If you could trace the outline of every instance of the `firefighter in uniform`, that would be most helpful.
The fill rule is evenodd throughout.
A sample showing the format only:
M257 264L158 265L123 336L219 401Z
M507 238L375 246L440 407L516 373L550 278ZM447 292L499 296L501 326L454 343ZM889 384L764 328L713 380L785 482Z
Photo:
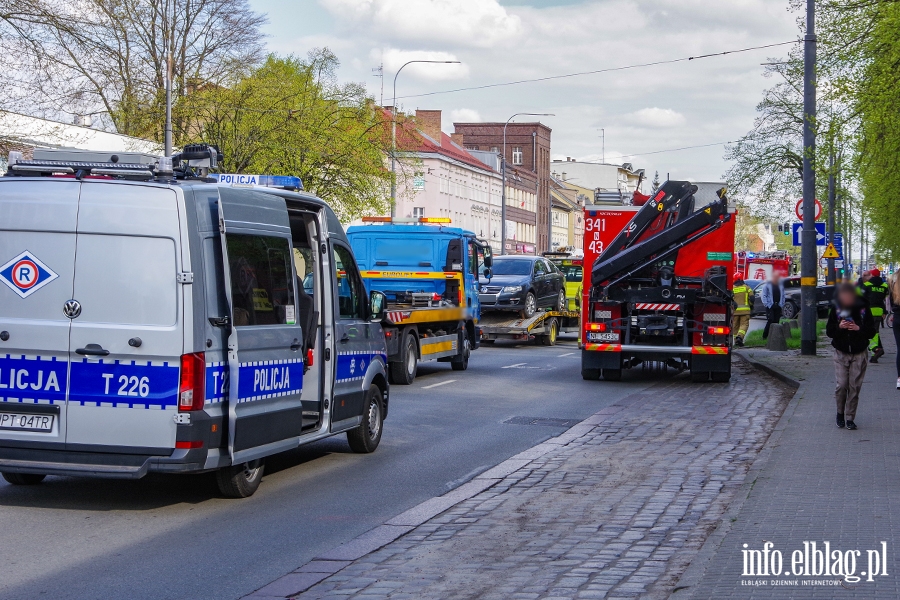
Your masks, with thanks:
M862 291L863 295L870 305L870 310L875 322L876 330L876 334L871 340L869 349L873 351L870 361L877 364L879 358L884 355L884 350L881 343L880 334L880 330L883 323L885 309L885 305L889 292L889 285L881 278L879 269L872 269L870 278L862 283Z
M735 307L732 320L732 330L735 335L735 342L737 346L743 346L745 336L749 327L754 295L753 289L745 285L744 281L740 273L735 273L733 278L734 282L733 292L733 298Z

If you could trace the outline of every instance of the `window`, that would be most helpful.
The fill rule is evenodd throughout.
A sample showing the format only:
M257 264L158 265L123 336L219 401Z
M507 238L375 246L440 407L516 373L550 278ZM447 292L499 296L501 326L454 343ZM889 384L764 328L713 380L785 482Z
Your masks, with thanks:
M276 237L233 234L226 234L231 280L234 326L291 325L296 324L291 248L288 239Z
M495 146L491 146L490 151L494 153L498 153L499 151L499 147Z
M515 165L523 165L523 156L522 147L514 147L512 155L512 163Z
M545 265L542 260L536 260L534 264L534 272L535 276L542 276L547 274L547 269Z
M365 315L363 308L364 288L351 252L346 247L339 245L334 245L334 252L337 274L337 278L339 313L342 319L361 319Z
M418 219L419 218L423 218L425 215L424 207L414 207L413 210L413 217Z

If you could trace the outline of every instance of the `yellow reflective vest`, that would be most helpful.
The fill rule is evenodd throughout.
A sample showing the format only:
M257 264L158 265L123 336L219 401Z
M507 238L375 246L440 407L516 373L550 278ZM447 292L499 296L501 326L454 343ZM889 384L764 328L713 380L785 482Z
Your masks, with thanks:
M744 314L751 314L753 295L753 290L749 287L745 285L740 285L733 288L733 296L736 307L734 311L735 315Z

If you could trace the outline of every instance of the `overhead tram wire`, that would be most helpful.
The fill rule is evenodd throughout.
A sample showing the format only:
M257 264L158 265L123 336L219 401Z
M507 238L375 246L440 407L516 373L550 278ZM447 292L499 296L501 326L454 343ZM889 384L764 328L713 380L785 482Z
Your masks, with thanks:
M783 42L705 54L651 62L572 73L535 78L489 84L409 95L400 96L395 99L403 99L423 97L467 91L471 91L530 83L534 83L569 78L655 66L693 61L708 58L719 57L727 55L800 43L803 40L791 40Z

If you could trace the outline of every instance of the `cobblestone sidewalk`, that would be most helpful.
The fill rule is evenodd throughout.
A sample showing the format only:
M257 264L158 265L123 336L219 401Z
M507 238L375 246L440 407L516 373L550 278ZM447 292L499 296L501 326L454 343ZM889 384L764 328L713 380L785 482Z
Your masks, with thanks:
M738 361L731 384L690 385L685 376L669 379L616 403L563 435L550 450L499 480L497 484L441 514L380 549L352 562L335 561L320 572L338 571L302 593L299 598L357 597L362 598L665 598L723 514L783 410L793 390ZM312 570L308 565L293 576L299 581ZM597 394L603 394L603 382L597 384ZM255 597L267 597L265 588Z
M781 370L802 383L755 470L752 487L738 510L721 523L715 537L721 537L715 548L704 547L701 554L709 559L696 561L679 584L678 600L736 599L795 600L900 599L900 565L897 556L900 520L900 393L895 388L896 374L894 362L897 350L890 329L881 332L887 354L876 364L869 364L855 421L860 428L854 432L835 427L834 379L831 347L820 347L816 357L753 350L746 352L750 358ZM766 542L784 558L780 573L744 577L744 543L748 550L762 550ZM815 542L820 552L827 541L832 552L839 550L843 556L839 566L845 573L834 574L834 555L829 562L832 573L824 573L803 556L804 542ZM883 556L878 574L870 580L860 572L869 572L869 549ZM796 568L792 562L795 550L800 550L803 561ZM847 552L861 552L853 564ZM881 542L886 542L886 552L882 554Z

